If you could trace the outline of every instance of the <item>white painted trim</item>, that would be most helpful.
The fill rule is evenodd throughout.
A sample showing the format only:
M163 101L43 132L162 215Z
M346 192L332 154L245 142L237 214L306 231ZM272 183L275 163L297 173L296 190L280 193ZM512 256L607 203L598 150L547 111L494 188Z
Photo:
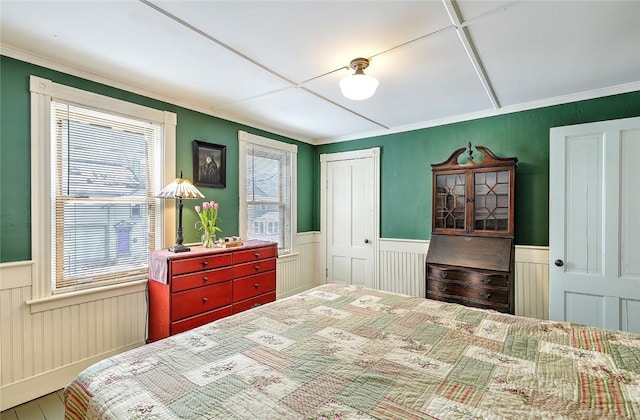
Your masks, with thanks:
M135 104L60 84L35 76L30 76L31 114L31 242L33 266L31 275L32 283L32 296L34 300L52 296L51 247L53 232L50 202L51 192L51 181L55 176L51 163L51 101L55 99L81 104L122 115L127 115L161 124L163 128L163 143L159 162L164 162L161 176L168 184L175 176L175 149L177 116L173 113ZM163 200L164 207L157 233L167 243L170 233L175 231L175 200Z
M106 358L146 344L143 342L138 342L133 344L118 348L62 367L51 371L0 387L0 394L2 397L0 400L0 412L31 400L61 389L71 382L81 371L94 364Z
M604 97L614 95L640 91L640 82L634 82L615 86L540 100L506 106L498 109L489 109L413 124L386 129L381 129L358 133L353 135L317 139L311 144L318 145L331 144L366 138L375 137L418 130L485 118L525 111Z
M27 300L25 304L29 305L32 314L39 312L51 310L85 303L93 301L101 300L134 293L146 291L148 279L99 287L84 290L62 293L43 298Z
M429 243L431 241L420 240L398 239L384 238L380 238L379 241L380 245L379 250L381 252L398 252L420 254L426 254L428 249Z
M216 112L209 107L204 107L200 105L175 98L159 94L100 75L73 67L41 56L0 43L0 50L2 55L36 65L54 70L112 87L171 104L190 110L196 111L208 115L230 121L294 139L309 144L313 144L313 140L283 131L277 130L270 126L258 124L254 121L242 118L222 112Z
M256 135L240 130L238 130L238 146L239 152L238 159L239 210L238 217L239 233L241 237L248 238L246 188L242 187L247 185L246 172L246 156L247 144L253 144L278 150L291 153L291 183L290 200L291 204L290 215L290 228L291 236L290 253L295 252L297 237L297 145Z
M33 260L25 260L27 261L22 261L6 263L0 263L0 290L6 290L15 288L28 287L32 286L31 274L33 269Z
M378 288L380 284L378 260L379 262L380 214L380 147L343 152L324 154L320 155L321 168L320 181L321 190L320 207L321 222L319 256L318 265L318 278L326 281L327 259L327 202L328 162L335 161L368 158L373 158L374 172L373 186L374 204L374 236L372 240L374 264L374 284Z

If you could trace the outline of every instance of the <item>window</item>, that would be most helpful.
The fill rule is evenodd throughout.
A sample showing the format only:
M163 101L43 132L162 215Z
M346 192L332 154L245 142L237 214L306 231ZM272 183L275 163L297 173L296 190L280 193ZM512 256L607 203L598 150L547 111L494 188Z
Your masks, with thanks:
M239 138L240 224L240 233L242 237L277 242L280 255L290 253L292 248L292 240L295 229L295 191L297 146L265 138L240 131Z
M168 148L166 142L175 139L175 115L53 83L47 80L32 77L32 149L36 151L32 157L32 167L40 167L31 173L35 193L32 200L32 253L40 274L38 279L35 296L44 298L52 293L91 288L148 278L148 253L163 246L163 203L154 197L164 183L164 160L175 145ZM172 163L167 166L170 178L174 171Z

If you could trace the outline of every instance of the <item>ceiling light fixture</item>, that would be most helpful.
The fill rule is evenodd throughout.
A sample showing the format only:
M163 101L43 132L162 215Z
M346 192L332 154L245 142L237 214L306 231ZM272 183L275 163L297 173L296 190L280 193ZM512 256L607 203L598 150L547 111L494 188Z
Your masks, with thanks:
M380 82L375 77L364 74L364 70L369 66L369 59L363 58L357 58L350 61L350 66L355 72L354 74L344 77L339 83L342 94L348 99L357 100L363 100L372 96L375 92Z

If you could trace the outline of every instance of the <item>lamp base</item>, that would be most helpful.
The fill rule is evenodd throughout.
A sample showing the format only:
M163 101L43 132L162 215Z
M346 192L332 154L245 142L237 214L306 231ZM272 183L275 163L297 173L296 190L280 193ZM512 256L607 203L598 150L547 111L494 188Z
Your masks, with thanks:
M168 249L171 252L177 253L182 252L186 252L190 251L190 248L185 246L181 244L179 245L177 245Z

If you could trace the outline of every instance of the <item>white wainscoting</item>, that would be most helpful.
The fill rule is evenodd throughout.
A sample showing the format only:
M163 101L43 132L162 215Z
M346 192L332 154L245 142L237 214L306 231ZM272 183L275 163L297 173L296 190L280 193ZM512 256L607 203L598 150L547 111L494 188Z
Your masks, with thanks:
M128 293L99 299L88 297L83 302L73 298L68 305L39 306L25 303L32 300L32 263L26 262L0 264L0 411L62 388L83 369L104 358L143 344L146 338L147 296L145 288L141 286ZM425 296L424 263L429 241L390 239L381 239L379 244L378 275L380 289L411 295ZM516 314L547 319L548 311L548 249L539 247L516 247ZM277 298L287 297L325 282L319 256L320 233L312 232L297 235L293 254L277 258Z
M425 296L425 261L428 248L428 241L392 239L382 238L379 242L379 289L418 296ZM549 284L548 247L516 246L515 255L515 314L543 319L548 319L549 295Z
M128 288L127 293L93 301L88 295L86 301L48 310L34 311L32 306L26 303L32 299L32 262L25 262L0 264L0 358L0 411L62 388L82 369L106 357L144 344L146 323L146 287Z

